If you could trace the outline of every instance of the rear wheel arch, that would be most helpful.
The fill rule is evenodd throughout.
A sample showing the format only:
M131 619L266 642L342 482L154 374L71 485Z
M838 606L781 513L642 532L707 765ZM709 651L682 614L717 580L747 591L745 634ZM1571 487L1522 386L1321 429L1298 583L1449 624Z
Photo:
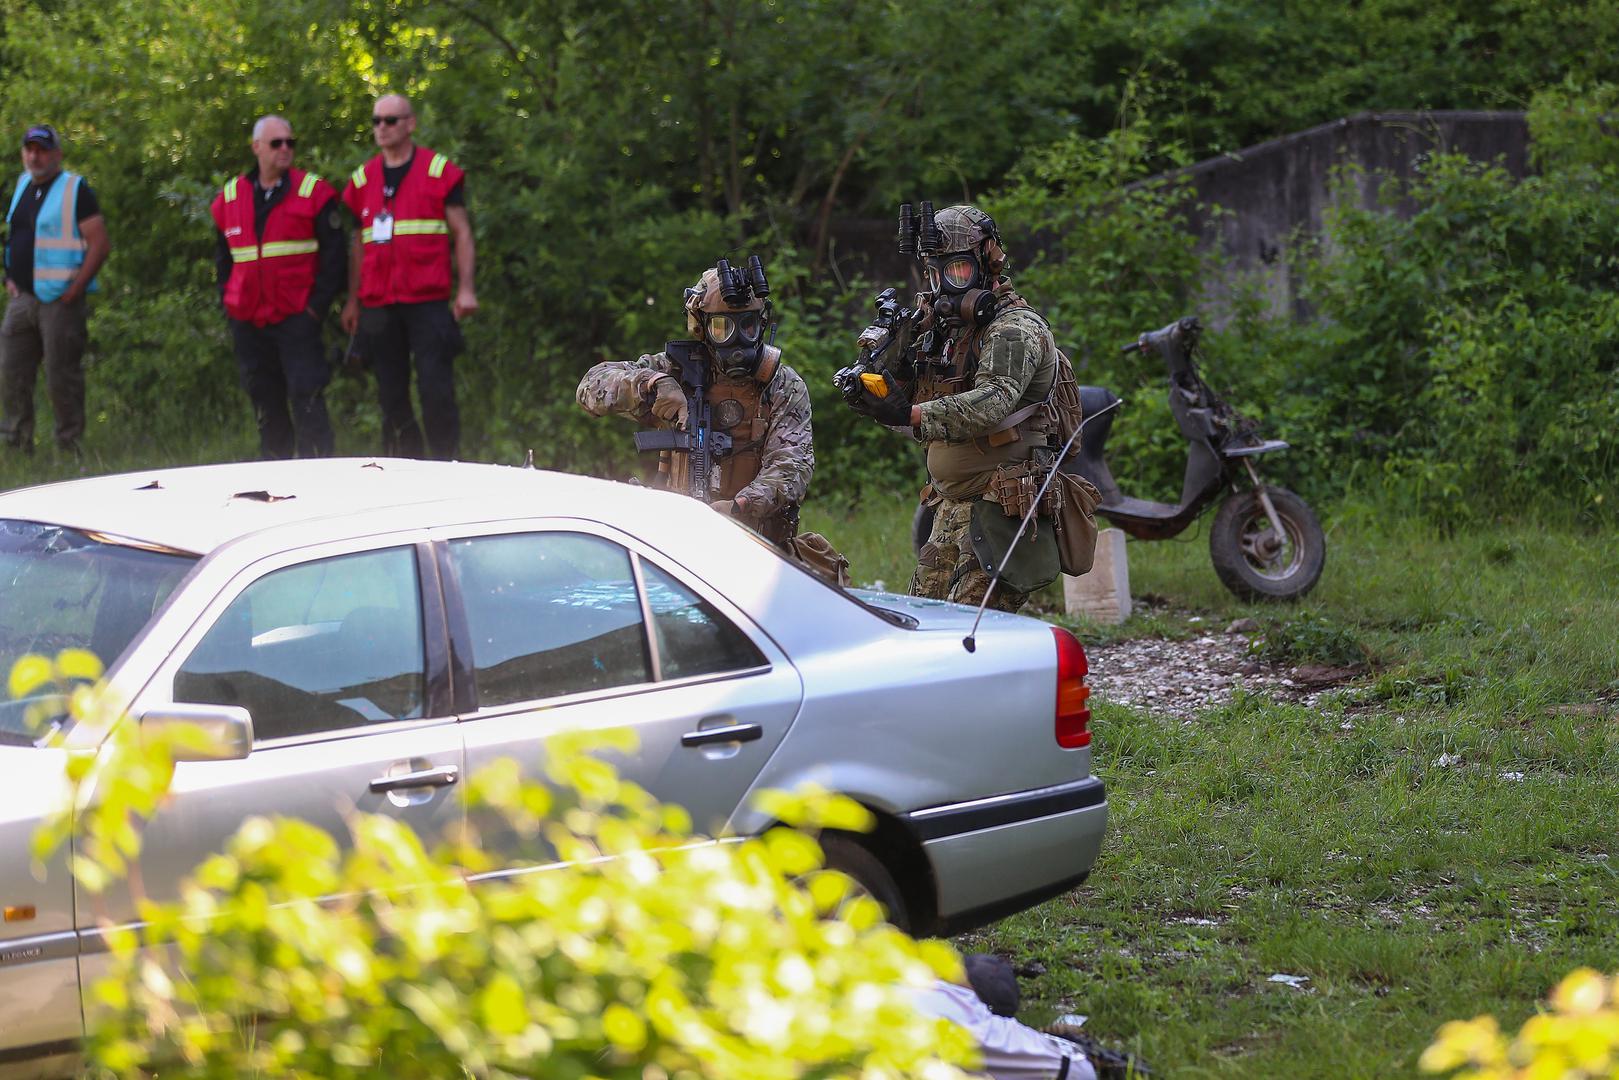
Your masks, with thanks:
M858 880L862 880L858 861L851 866L843 856L853 847L873 859L886 872L906 908L901 927L917 937L932 934L937 924L937 887L932 867L919 842L900 820L893 815L864 804L876 820L875 827L868 832L827 831L821 838L829 866L847 872ZM862 881L875 893L872 883Z

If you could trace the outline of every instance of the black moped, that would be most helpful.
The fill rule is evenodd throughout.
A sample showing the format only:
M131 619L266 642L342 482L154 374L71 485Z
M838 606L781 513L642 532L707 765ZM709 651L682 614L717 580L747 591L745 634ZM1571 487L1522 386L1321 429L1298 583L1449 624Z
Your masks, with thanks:
M1062 466L1092 481L1103 497L1097 512L1132 537L1148 540L1172 538L1182 532L1225 492L1209 532L1210 554L1217 576L1230 591L1245 599L1295 599L1307 593L1321 577L1325 560L1325 537L1316 515L1300 497L1286 489L1262 482L1255 462L1259 456L1289 448L1286 442L1258 437L1257 426L1226 403L1202 378L1193 359L1202 328L1196 318L1187 317L1139 337L1124 352L1156 352L1166 364L1171 410L1189 449L1180 501L1173 505L1122 495L1105 459L1105 445L1115 415L1102 412L1117 399L1104 387L1080 387L1083 415L1102 414L1081 433L1079 449Z
M1325 537L1317 517L1303 499L1287 489L1263 483L1254 462L1259 456L1289 448L1287 442L1259 438L1256 424L1236 412L1200 376L1193 358L1202 327L1191 316L1139 337L1124 352L1156 352L1166 364L1171 410L1189 449L1180 501L1169 504L1123 495L1106 462L1105 447L1119 399L1104 387L1080 386L1083 415L1092 418L1079 435L1079 446L1062 461L1061 469L1086 477L1103 497L1097 512L1133 538L1160 541L1178 536L1224 493L1209 533L1210 551L1215 571L1225 587L1243 599L1293 599L1304 596L1320 578L1325 563ZM931 531L933 508L923 504L912 522L912 540L918 550Z

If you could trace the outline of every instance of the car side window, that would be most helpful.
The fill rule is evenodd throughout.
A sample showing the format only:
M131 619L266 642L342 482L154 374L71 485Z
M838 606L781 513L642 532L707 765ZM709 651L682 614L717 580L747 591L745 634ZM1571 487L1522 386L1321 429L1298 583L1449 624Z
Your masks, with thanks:
M745 634L720 614L715 608L655 566L643 560L642 574L657 639L661 678L671 679L749 669L763 665L768 662Z
M602 538L576 533L548 532L453 540L448 546L471 634L480 709L588 691L650 682L652 675L642 614L627 549Z
M182 665L174 680L175 701L244 706L253 714L256 741L345 729L375 723L423 717L425 697L423 629L414 549L404 547L324 559L273 571L249 585L230 605Z

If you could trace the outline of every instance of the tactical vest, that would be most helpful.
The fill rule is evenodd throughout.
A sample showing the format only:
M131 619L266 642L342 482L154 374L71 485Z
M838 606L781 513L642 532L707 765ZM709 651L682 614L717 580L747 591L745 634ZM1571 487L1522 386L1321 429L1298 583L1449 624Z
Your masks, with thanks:
M251 175L231 179L211 204L212 217L229 245L233 266L224 290L223 303L228 317L261 327L281 321L306 309L316 276L319 246L316 237L316 214L336 192L319 176L290 168L283 182L289 185L288 193L272 208L266 218L263 237L256 235L255 189Z
M1037 449L1047 446L1047 433L1052 429L1047 396L1016 409L994 428L966 442L933 441L927 444L927 468L933 490L951 499L974 498L984 493L995 470L1005 465L1028 460ZM984 340L995 321L1008 312L1031 307L1004 283L995 290L1002 297L990 322L948 342L943 364L920 377L914 400L918 403L964 392L972 386L977 371Z
M757 477L762 465L762 452L768 427L768 411L771 384L780 367L781 351L770 345L754 377L747 380L718 379L706 389L705 397L710 406L714 430L729 434L733 440L731 452L718 459L709 501L731 499ZM667 474L669 488L685 492L689 483L689 454L664 451L660 458L659 472Z
M47 190L38 209L35 222L34 295L41 303L50 303L60 298L84 261L87 245L78 228L76 204L82 177L63 170ZM25 171L19 178L6 218L8 225L31 182L31 176ZM86 292L98 291L97 280L91 279Z
M449 299L451 292L451 247L445 209L447 197L465 173L445 156L418 145L409 168L391 199L383 194L383 160L379 154L354 171L342 199L360 221L363 255L359 291L360 304L368 307ZM393 216L391 239L375 240L373 222L386 209Z

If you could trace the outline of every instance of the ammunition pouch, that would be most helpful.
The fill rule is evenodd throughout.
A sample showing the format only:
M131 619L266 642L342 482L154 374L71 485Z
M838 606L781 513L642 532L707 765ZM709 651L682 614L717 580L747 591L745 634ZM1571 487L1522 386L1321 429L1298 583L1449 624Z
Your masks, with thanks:
M1055 519L1063 512L1065 488L1056 480L1048 487L1042 497L1038 492L1048 470L1032 460L1001 466L991 476L984 498L999 505L1005 514L1020 521L1036 506L1035 501L1038 495L1040 503L1025 532L1031 537L1038 535L1040 518Z

